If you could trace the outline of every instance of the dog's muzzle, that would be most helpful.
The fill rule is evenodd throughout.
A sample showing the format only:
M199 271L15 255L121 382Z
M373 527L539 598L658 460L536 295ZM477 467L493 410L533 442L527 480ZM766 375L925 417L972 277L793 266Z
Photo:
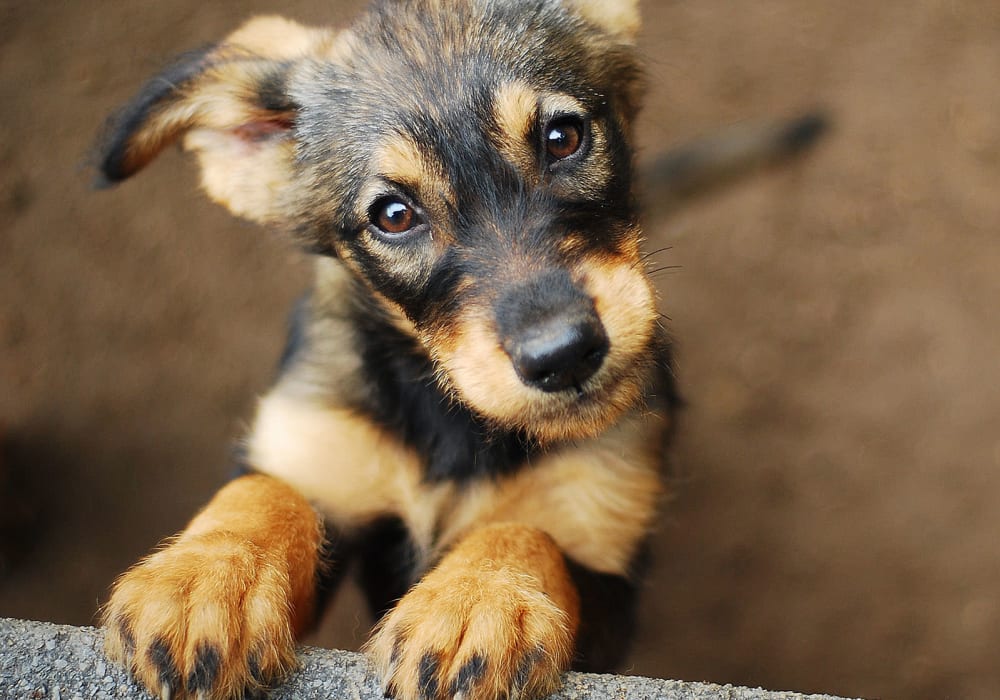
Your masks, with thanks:
M497 326L502 346L509 357L517 374L526 385L548 392L557 392L572 389L582 393L584 383L599 370L610 348L610 342L590 297L575 286L566 271L555 271L517 286L502 295L495 307Z

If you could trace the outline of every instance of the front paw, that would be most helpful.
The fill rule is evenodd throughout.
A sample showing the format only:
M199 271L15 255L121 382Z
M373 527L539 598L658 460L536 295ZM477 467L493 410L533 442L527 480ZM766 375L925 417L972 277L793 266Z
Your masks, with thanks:
M149 690L163 698L191 698L219 700L252 696L292 669L296 662L290 612L289 581L287 573L267 560L262 551L252 543L231 533L218 532L182 538L147 558L120 578L103 613L103 622L107 629L105 651L110 658L125 665Z
M573 646L573 635L566 615L542 589L538 579L530 575L487 565L472 570L432 571L404 597L387 616L365 648L382 676L386 695L397 700L437 700L441 698L460 698L464 700L491 700L542 697L559 687L561 672L568 668Z

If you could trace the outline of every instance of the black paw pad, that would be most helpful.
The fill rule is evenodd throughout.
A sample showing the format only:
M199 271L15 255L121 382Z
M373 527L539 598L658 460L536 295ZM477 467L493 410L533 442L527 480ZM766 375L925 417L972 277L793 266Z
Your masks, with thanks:
M161 683L172 688L176 688L180 687L180 675L174 657L170 650L168 642L165 638L161 637L153 641L150 646L148 652L149 659L153 666L157 669Z
M395 638L390 657L390 664L394 667L398 666L400 660L402 659L404 642L401 636Z
M532 670L544 657L544 649L538 646L535 650L525 656L519 665L512 682L512 689L515 694L519 694L525 687L530 679Z
M248 660L248 669L251 676L256 682L263 685L266 681L260 659L260 654L255 652L250 654Z
M421 659L418 672L418 682L420 697L424 700L434 700L437 696L439 687L438 672L440 664L440 660L438 655L431 653L426 653Z
M130 624L124 617L119 617L116 623L117 630L122 640L125 651L130 656L134 655L136 648L136 641L134 633Z
M468 693L474 685L484 677L487 667L487 662L485 657L479 654L476 654L461 667L457 675L450 688L450 693L452 696Z
M211 690L218 676L221 664L221 653L217 647L207 643L203 643L198 646L196 653L194 667L187 679L187 689L189 693Z

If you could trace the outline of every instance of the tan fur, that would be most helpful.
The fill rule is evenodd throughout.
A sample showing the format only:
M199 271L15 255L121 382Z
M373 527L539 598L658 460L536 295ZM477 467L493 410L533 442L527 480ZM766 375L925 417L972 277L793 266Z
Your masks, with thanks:
M187 86L154 113L129 139L125 170L134 171L144 166L164 148L183 136L184 149L196 152L202 167L202 184L209 196L239 216L263 223L273 223L280 215L281 190L289 185L292 145L281 137L285 115L266 112L256 105L256 90L260 77L271 61L286 60L333 50L337 35L330 30L312 29L279 17L255 17L230 35L205 59L208 67L191 86ZM245 132L249 127L256 131L273 131L273 137L249 139Z
M601 406L584 407L577 404L575 397L563 394L548 394L524 385L516 373L507 355L497 341L492 321L471 309L460 320L451 344L438 359L445 368L451 385L463 399L493 420L505 426L523 428L544 442L592 435L612 419ZM588 387L599 381L596 377L587 381Z
M223 44L232 47L238 47L250 54L265 56L271 59L290 59L327 52L334 41L336 33L328 29L310 28L280 16L266 15L252 18L225 38Z
M373 161L376 174L391 182L400 184L423 194L425 199L439 199L454 205L455 201L451 187L444 175L443 166L433 157L407 136L400 134L393 134L382 146Z
M438 361L446 368L453 388L469 403L500 424L527 430L543 442L592 436L609 425L638 398L642 377L631 369L640 361L654 331L655 312L653 291L639 264L636 249L632 247L625 258L584 260L576 266L583 287L593 300L611 343L611 348L602 369L582 387L595 398L582 404L573 396L545 393L527 386L518 377L507 355L497 342L492 320L474 307L467 310L445 340L437 342Z
M501 85L495 92L493 109L498 131L493 134L494 144L509 162L519 169L528 182L537 182L537 143L533 134L538 108L539 94L524 82L516 81Z
M637 260L621 259L603 260L592 258L583 261L577 268L582 276L584 288L594 301L596 309L612 342L612 349L606 359L603 371L613 376L626 377L632 376L634 364L639 361L646 349L655 329L655 298L653 289ZM626 380L619 384L619 394L615 401L623 401L629 405L634 404L639 388L633 383Z
M587 110L581 102L572 96L558 93L548 93L543 96L541 100L541 106L543 117L547 119L560 114L586 114Z
M295 665L294 638L307 627L313 614L317 552L321 539L319 520L309 504L293 489L267 476L247 476L234 481L222 489L181 535L125 573L116 583L110 600L102 614L107 629L106 650L110 658L124 663L147 687L180 695L207 645L217 652L221 663L213 697L231 697L246 687L257 687L288 672ZM165 680L149 655L135 652L155 645L162 647L176 670L176 678ZM259 677L253 676L252 667L259 667Z
M531 468L505 479L477 484L471 488L442 524L439 546L445 547L463 532L480 523L516 522L535 527L552 536L566 555L595 571L629 576L629 566L644 535L653 523L662 494L659 468L662 458L657 449L666 426L665 417L653 414L640 413L623 420L599 437L542 457Z
M184 144L186 149L197 153L202 170L201 178L202 186L214 201L221 204L237 215L253 221L268 222L276 219L278 207L277 201L290 179L290 166L295 145L285 140L263 147L218 130L196 129L187 134Z
M349 62L357 49L357 37L354 31L348 28L339 31L334 38L318 47L318 53L320 58L337 63L345 64Z
M557 545L540 530L519 524L505 523L478 528L463 538L425 578L406 594L378 628L366 648L396 700L416 700L430 696L490 698L545 696L558 686L561 670L569 666L575 633L579 623L579 599ZM478 674L461 674L471 666L481 669Z
M423 483L421 466L415 454L395 438L348 410L290 398L273 392L261 401L255 425L248 443L250 460L257 468L290 484L320 508L333 524L347 530L362 526L383 515L396 514L402 515L419 542L429 550L440 511L453 490L448 484L429 488Z
M663 416L643 412L624 420L598 438L553 452L529 468L512 476L459 488L450 483L431 485L424 482L417 457L390 435L344 409L330 408L273 392L262 401L248 447L250 459L257 468L294 486L321 510L336 527L349 530L388 515L398 515L409 527L425 561L431 561L468 531L483 523L511 521L530 525L550 534L570 558L605 573L625 574L638 542L651 525L661 493L658 472L660 435L665 428Z
M640 19L638 5L638 0L565 0L568 6L572 8L588 21L610 33L616 35L629 42L634 41L640 26Z

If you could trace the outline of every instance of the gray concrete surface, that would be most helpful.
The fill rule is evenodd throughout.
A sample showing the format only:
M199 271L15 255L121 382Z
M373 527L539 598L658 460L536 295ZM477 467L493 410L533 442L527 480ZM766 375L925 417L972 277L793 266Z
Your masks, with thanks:
M0 700L109 700L113 698L146 699L151 698L131 681L122 669L106 661L101 651L103 632L93 628L64 626L10 619L0 619ZM566 675L564 688L549 700L838 700L829 696L810 695L632 677L570 673ZM364 657L355 653L304 647L300 654L302 669L272 693L272 700L383 700L377 684Z

